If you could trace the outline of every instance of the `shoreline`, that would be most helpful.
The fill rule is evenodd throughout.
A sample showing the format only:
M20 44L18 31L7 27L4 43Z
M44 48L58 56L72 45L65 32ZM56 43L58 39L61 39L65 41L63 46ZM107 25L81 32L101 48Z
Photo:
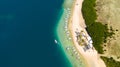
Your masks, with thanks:
M69 21L71 17L71 14L73 10L74 2L70 2L70 4L69 5L65 6L64 4L66 4L64 1L63 8L63 12L60 19L57 21L59 22L56 26L56 33L58 40L59 44L58 44L66 56L70 63L70 67L87 67L86 64L86 62L82 55L78 52L78 49L77 51L74 45L72 40L71 39L71 35L69 30L68 27L70 21ZM73 1L74 0L69 0L69 1ZM72 3L72 7L70 7L71 5ZM67 4L68 4L68 1L67 2L66 0Z
M70 24L70 27L69 27L71 31L74 43L74 44L77 49L85 59L88 64L89 67L94 67L92 66L98 67L102 67L100 66L105 67L106 67L105 64L98 55L97 51L94 49L95 50L92 49L87 50L89 51L84 52L83 47L84 46L80 46L76 41L77 40L76 37L77 36L75 32L77 31L78 32L84 31L86 37L87 36L89 39L89 35L88 35L86 30L85 29L86 26L84 20L82 16L82 13L80 9L82 8L82 4L83 0L76 0L74 8L73 16L72 21Z

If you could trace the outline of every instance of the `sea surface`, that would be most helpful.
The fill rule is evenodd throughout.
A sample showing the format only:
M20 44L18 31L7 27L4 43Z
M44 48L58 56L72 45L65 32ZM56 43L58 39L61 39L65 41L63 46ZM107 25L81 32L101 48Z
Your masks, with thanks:
M59 13L62 7L63 1L64 0L0 0L0 67L69 67L69 62L68 64L67 59L60 47L59 45L54 43L54 39L57 39L54 33L54 28L55 28L60 15Z

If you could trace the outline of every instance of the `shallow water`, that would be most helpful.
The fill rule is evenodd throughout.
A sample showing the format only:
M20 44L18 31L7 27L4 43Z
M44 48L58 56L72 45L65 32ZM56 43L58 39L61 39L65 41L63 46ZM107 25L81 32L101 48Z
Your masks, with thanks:
M85 67L85 64L83 59L79 54L79 60L78 58L77 60L78 56L75 55L73 51L74 47L75 48L73 44L73 41L69 40L69 39L71 36L66 33L69 33L69 30L65 28L68 27L66 25L68 24L68 20L67 22L65 18L68 17L69 19L70 15L68 15L71 10L72 6L71 6L73 3L71 0L68 4L68 1L65 1L63 5L62 10L63 11L62 16L61 16L59 21L57 22L59 22L57 26L57 30L56 28L57 32L56 30L58 38L58 39L60 43L61 47L63 51L67 57L70 63L70 67ZM69 48L69 50L66 49ZM67 3L67 7L66 5Z

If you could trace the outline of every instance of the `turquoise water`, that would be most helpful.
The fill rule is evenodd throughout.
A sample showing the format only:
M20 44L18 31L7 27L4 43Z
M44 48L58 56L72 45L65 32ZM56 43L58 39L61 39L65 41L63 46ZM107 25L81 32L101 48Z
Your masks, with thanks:
M72 6L72 1L74 0L46 0L48 1L44 0L0 0L0 67L83 67L82 65L82 61L78 61L75 56L71 56L71 54L74 52L70 51L66 51L66 48L67 46L74 47L70 45L74 44L73 43L67 40L67 37L64 30L64 20L66 13L66 12L64 9L73 7ZM56 39L57 39L59 44L57 44L53 41Z
M72 64L69 59L64 50L64 47L61 45L65 45L63 43L63 41L61 41L61 37L65 36L63 33L65 31L61 29L63 29L63 24L61 27L61 22L60 22L63 17L64 13L64 9L62 8L59 13L59 17L57 21L59 23L57 24L56 25L55 32L57 40L58 40L58 44L57 44L62 52L62 54L65 56L63 58L65 59L66 65L69 65L66 67L72 67ZM61 35L62 35L63 36L61 36ZM64 39L63 38L63 40L64 40Z
M56 20L61 9L63 2L63 0L23 0L0 0L0 67L68 67L69 64L60 46L54 43L54 39L56 39L56 37L54 33L54 28L58 22L55 22L58 20Z
M69 18L67 20L71 17L72 11L73 0L66 0L64 3L61 11L62 11L60 18L58 22L58 25L55 26L57 26L56 29L56 33L59 41L59 45L60 45L64 53L68 60L67 62L69 63L69 67L86 67L85 62L82 56L80 55L75 55L75 52L73 50L77 51L75 48L73 41L70 39L71 37L70 33L69 35L66 33L69 33L68 23L69 25L68 21L66 21L67 16ZM67 29L66 31L66 27L67 25ZM69 50L66 49L69 48Z

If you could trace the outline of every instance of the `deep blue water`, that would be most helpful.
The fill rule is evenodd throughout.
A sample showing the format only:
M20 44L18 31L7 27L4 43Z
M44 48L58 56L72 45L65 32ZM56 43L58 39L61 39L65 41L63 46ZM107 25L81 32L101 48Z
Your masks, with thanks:
M64 56L60 49L59 50L59 46L54 43L54 39L57 38L54 36L54 32L53 30L55 26L56 22L55 22L57 18L63 2L63 0L0 0L0 67L67 67Z

